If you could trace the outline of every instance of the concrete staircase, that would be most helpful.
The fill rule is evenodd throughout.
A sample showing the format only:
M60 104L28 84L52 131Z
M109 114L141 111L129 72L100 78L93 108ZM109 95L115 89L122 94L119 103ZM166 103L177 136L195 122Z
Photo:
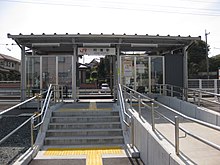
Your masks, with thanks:
M81 110L83 111L60 112L56 111L52 113L52 117L51 117L47 132L46 133L46 137L43 145L50 146L77 146L100 145L120 145L124 144L123 134L120 121L119 112L115 111L99 110Z

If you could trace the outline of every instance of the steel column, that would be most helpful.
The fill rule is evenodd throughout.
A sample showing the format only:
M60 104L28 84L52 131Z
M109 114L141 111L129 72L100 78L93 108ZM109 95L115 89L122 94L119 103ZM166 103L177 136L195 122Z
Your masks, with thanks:
M26 98L26 65L25 50L25 46L22 46L21 51L21 101L24 101Z
M136 84L137 86L137 69L136 65L137 61L136 56L134 56L134 88L135 92L137 89Z
M75 103L77 100L77 93L76 78L76 68L77 54L77 46L74 45L73 47L73 51L72 64L72 97Z
M183 48L184 55L183 56L183 84L184 82L183 86L185 89L188 89L188 50L187 52L188 46L187 46ZM187 90L185 90L184 97L185 95L185 100L188 100L188 97Z
M44 57L40 56L40 81L39 79L40 83L40 94L43 89L42 90L43 87L43 83L42 85L43 81L43 72L42 74L43 70L43 58Z

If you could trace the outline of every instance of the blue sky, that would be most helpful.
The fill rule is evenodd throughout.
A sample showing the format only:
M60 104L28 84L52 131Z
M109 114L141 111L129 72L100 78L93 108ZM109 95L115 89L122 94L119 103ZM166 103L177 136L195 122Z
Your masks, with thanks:
M20 49L16 46L11 46L12 40L7 38L7 33L16 34L31 34L29 33L40 34L44 33L48 34L59 33L61 34L66 33L73 34L78 33L85 34L89 33L98 34L102 33L107 34L115 33L116 34L135 34L164 35L199 36L204 40L205 32L205 28L210 33L208 36L208 43L211 47L210 56L220 54L220 0L154 0L92 0L42 0L0 0L0 20L1 24L0 29L0 52L14 57L20 59Z

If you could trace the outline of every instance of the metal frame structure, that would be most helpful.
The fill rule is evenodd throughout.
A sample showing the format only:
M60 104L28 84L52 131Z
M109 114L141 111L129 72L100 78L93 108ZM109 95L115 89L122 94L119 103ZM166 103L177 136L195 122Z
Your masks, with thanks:
M21 89L22 93L21 96L21 100L25 100L26 96L26 70L25 57L27 54L31 54L34 56L50 55L55 54L58 56L61 55L72 55L72 96L74 101L77 101L77 96L76 69L78 57L78 49L83 47L88 48L115 48L116 52L115 56L116 56L117 65L117 69L113 69L115 78L114 81L114 96L116 96L117 89L117 84L121 82L120 76L121 70L121 63L120 56L124 55L123 52L135 51L143 51L145 55L151 56L152 55L157 55L164 56L167 54L175 54L175 51L181 50L183 57L184 63L183 84L187 89L187 81L188 77L187 72L187 52L188 48L193 42L197 40L201 40L201 37L193 37L189 36L185 37L179 36L171 36L147 35L130 35L122 34L124 35L108 34L90 34L92 33L86 34L55 34L48 34L34 35L33 33L29 35L14 35L8 34L8 38L15 40L15 41L21 49ZM42 75L40 80L42 81Z

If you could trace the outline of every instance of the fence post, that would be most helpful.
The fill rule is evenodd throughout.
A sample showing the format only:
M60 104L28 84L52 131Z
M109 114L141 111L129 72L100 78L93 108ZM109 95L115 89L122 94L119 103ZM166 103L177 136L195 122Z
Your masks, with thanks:
M34 139L34 135L33 131L34 125L34 117L32 115L31 122L31 148L33 151Z
M151 116L152 126L152 130L155 131L155 124L154 111L154 103L151 103Z
M175 116L175 151L178 156L179 154L179 117L177 116Z

